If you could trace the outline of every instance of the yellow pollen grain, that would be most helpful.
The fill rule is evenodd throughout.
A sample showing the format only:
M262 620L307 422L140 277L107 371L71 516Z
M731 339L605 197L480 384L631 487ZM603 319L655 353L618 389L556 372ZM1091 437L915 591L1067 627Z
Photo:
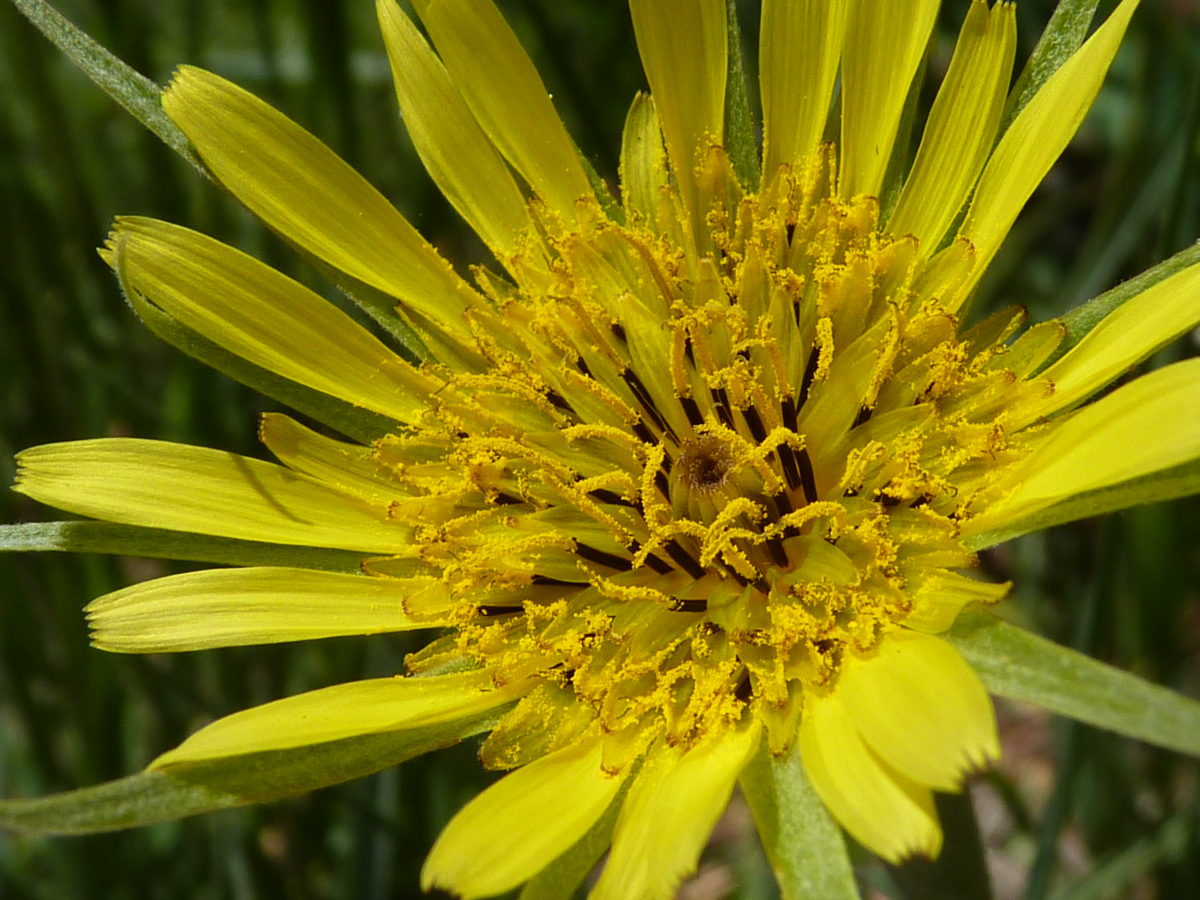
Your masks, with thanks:
M833 322L828 316L820 318L817 322L815 339L817 347L818 357L813 377L814 382L824 381L828 378L834 354Z

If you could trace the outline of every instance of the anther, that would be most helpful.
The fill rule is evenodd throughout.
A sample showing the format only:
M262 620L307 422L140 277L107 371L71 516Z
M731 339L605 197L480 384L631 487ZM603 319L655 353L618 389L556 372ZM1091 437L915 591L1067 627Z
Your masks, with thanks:
M742 414L755 441L760 443L765 440L767 432L764 426L760 415L754 406L749 406L742 410Z
M801 448L796 455L800 471L804 494L808 502L815 502L818 498L818 494L815 479L815 475L807 448Z
M492 617L523 612L523 606L491 605L480 605L477 609L478 614L484 617Z
M698 579L704 576L706 572L699 562L682 547L676 539L672 539L663 546L668 554L677 565L694 578Z
M698 405L691 396L679 397L681 407L691 425L696 426L703 424L704 419Z
M799 400L798 407L802 407L807 401L818 368L819 356L818 348L815 345L810 352L805 371L802 380L799 392Z
M590 496L601 502L633 508L637 508L637 503L629 500L614 492L606 489L596 489L588 492Z
M594 563L623 571L628 571L633 567L629 559L577 542L575 546L575 553L582 558Z

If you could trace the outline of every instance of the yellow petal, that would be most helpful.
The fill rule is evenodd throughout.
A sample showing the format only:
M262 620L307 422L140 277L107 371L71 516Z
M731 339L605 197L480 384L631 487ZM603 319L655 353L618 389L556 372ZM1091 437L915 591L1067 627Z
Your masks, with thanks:
M760 75L764 136L764 181L769 180L781 165L804 164L816 150L822 136L829 113L834 84L841 55L849 0L764 0L760 32Z
M217 450L151 440L112 438L44 445L19 453L15 489L45 504L77 514L120 523L283 544L317 546L378 553L406 553L412 527L387 519L387 509L371 506L308 477L273 464Z
M1117 308L1092 329L1076 346L1041 374L1053 382L1055 389L1040 407L1026 411L1025 421L1032 421L1058 410L1069 408L1111 382L1130 368L1200 322L1200 266L1193 266L1159 282Z
M952 571L934 570L932 574L927 575L913 594L913 611L902 620L905 627L930 634L937 634L949 628L966 605L971 603L990 604L998 602L1006 596L1011 587L1011 583L998 584L975 580Z
M500 894L528 880L583 837L610 805L624 780L622 775L607 774L601 767L602 740L590 739L568 746L512 772L481 793L456 814L442 832L422 868L422 888L427 891L435 887L443 887L466 899Z
M953 647L937 637L906 630L889 632L869 659L849 654L845 660L836 689L865 743L887 764L914 782L944 791L957 791L966 772L1000 756L992 705L979 678Z
M373 448L341 441L318 434L285 415L276 413L265 413L260 421L259 438L275 456L290 469L309 475L324 484L378 506L386 507L397 499L410 493L412 489L393 479L394 469L376 460Z
M377 11L399 103L409 135L427 170L449 201L491 249L501 254L515 253L518 240L529 224L523 197L511 173L479 125L441 63L405 13L391 0L378 0Z
M460 313L479 300L451 268L379 192L319 140L257 97L212 73L191 67L181 67L162 96L163 108L186 135L217 179L267 224L309 252L355 278L400 299L448 330L466 334Z
M566 130L537 71L504 18L490 0L418 0L415 7L452 79L491 141L533 189L553 209L570 222L574 220L577 200L595 196L575 145Z
M998 129L1010 79L1016 43L1016 15L1013 3L996 3L989 11L986 0L972 0L948 71L932 107L917 155L887 228L894 234L911 234L919 240L918 251L923 258L933 254L967 198L989 154Z
M1130 18L1139 0L1123 0L1105 23L1057 70L1017 116L1002 137L985 168L959 234L972 242L978 252L974 278L960 290L955 302L961 302L994 255L1025 203L1076 132L1091 106L1120 44Z
M1068 497L1119 483L1200 458L1200 359L1192 359L1159 369L1141 377L1073 414L1050 432L1027 458L1002 475L1000 484L1011 489L1009 493L981 515L964 523L963 538L997 528Z
M631 0L630 6L639 52L656 106L672 168L685 204L693 216L694 234L703 225L696 192L696 168L709 145L723 141L724 107L727 70L727 31L726 8L724 0Z
M620 168L623 206L631 222L642 224L657 232L657 221L660 198L669 185L667 163L662 136L653 100L648 94L639 93L635 98L627 116L623 133Z
M938 0L892 0L883 4L877 0L852 0L843 56L843 88L839 178L839 190L843 197L865 194L878 196L891 155L906 98L925 51L940 5Z
M282 699L231 714L208 725L150 763L149 770L160 770L205 760L299 747L363 735L433 726L477 714L515 699L519 693L511 686L493 689L489 674L480 670L434 677L389 677L344 683Z
M622 807L614 832L612 851L589 900L666 900L673 897L682 879L694 871L701 852L713 828L727 804L736 779L757 747L761 729L755 726L735 730L707 743L700 743L682 755L670 748L649 757L632 785Z
M294 641L345 635L373 634L428 627L438 623L412 620L402 609L406 583L387 579L282 567L256 567L189 572L145 582L98 597L87 608L94 645L104 650L131 653L169 652L218 647Z
M893 864L916 852L933 858L940 851L942 836L930 789L906 778L883 763L865 744L841 694L836 690L827 696L807 693L798 739L802 759L813 788L834 817L859 843Z
M996 364L1013 373L1019 378L1026 378L1032 375L1053 355L1060 345L1067 332L1066 326L1060 321L1053 319L1038 323L1027 329L996 358ZM1031 412L1039 408L1031 404Z
M118 219L106 252L128 290L137 291L178 321L252 363L291 380L408 424L417 421L425 407L425 398L440 386L440 382L416 370L343 312L308 289L248 255L204 235L179 226L144 218Z

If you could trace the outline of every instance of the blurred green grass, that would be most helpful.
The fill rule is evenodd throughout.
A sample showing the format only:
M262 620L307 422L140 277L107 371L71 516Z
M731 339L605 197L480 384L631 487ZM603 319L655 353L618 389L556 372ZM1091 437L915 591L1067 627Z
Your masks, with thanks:
M130 314L96 252L114 214L142 214L187 224L251 251L332 297L327 286L226 197L198 177L74 70L6 2L0 7L0 481L11 482L13 452L37 443L114 434L170 439L256 454L255 417L269 403L157 342ZM89 648L80 607L100 593L168 570L156 561L51 555L0 559L0 796L34 795L128 774L211 717L310 687L398 670L409 644L403 636L153 657L112 657ZM465 746L359 782L265 808L231 812L122 834L45 841L0 835L0 898L287 897L402 897L414 895L420 862L441 825L486 779ZM1200 8L1194 0L1145 0L1094 113L1029 207L981 290L978 311L1019 302L1043 319L1138 272L1200 236ZM212 67L268 99L327 141L377 185L455 262L479 260L482 251L426 177L400 126L371 2L310 0L62 0L59 8L113 51L161 83L181 61ZM1196 764L1094 730L1010 712L1006 761L979 791L997 874L997 896L1043 897L1076 884L1078 897L1187 895L1200 878ZM1017 580L1012 612L1045 634L1200 697L1200 502L1190 499L1036 535L987 556L989 574ZM570 129L602 175L614 181L620 128L631 96L643 83L624 6L600 0L510 0L500 3L536 60ZM929 71L931 86L944 68L966 1L946 2ZM718 851L743 880L738 896L761 897L762 872L736 841ZM1049 15L1049 1L1028 0L1019 6L1022 60ZM51 519L55 515L6 492L0 496L0 522ZM899 896L889 872L869 867L867 882ZM742 2L745 39L753 45L756 4ZM1157 362L1198 351L1194 340L1164 351Z

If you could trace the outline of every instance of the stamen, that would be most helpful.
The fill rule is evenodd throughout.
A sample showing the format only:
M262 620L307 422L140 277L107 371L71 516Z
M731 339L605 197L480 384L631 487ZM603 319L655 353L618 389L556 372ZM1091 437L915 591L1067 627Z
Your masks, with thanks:
M574 552L579 556L593 563L622 571L628 571L633 567L629 559L576 542Z
M809 503L817 502L818 494L813 467L807 448L800 448L795 457L799 470L805 497Z

